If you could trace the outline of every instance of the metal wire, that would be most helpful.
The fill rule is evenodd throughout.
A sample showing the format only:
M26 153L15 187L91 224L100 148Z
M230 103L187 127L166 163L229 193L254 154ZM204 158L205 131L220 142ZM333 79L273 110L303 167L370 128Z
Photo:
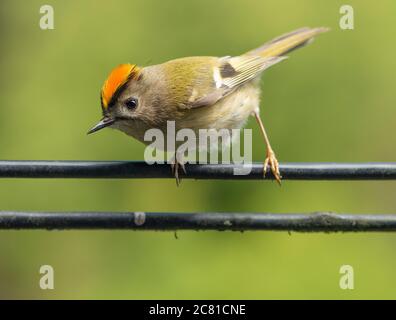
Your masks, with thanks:
M135 178L173 178L170 166L161 164L149 165L144 162L110 161L0 161L0 178L115 178L119 179L124 178L128 179ZM283 180L396 180L396 163L284 163L279 165ZM179 173L183 179L212 179L263 180L263 164L253 163L249 175L234 175L234 169L239 167L235 165L214 164L196 165L186 165L187 174ZM268 171L266 179L274 179L273 175Z
M118 229L141 230L161 230L166 231L175 230L228 230L237 231L260 230L310 232L333 232L396 231L396 215L372 215L338 214L326 212L321 212L309 214L283 214L261 213L154 213L132 212L64 212L60 213L50 212L18 212L2 211L0 215L0 229L45 229L49 230L56 229Z

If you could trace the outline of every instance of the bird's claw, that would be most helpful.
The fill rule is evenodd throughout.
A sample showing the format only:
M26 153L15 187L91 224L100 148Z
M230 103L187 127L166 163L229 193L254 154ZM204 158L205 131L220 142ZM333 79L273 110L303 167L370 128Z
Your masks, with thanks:
M269 152L268 150L267 156L264 162L264 179L267 172L267 168L270 167L272 174L280 186L281 184L281 177L279 169L279 164L277 159L276 158L275 154L271 149Z
M186 171L184 163L179 163L175 158L175 162L171 164L172 173L175 177L176 181L176 185L179 186L181 181L181 178L179 176L179 168L181 168L185 175L186 173Z

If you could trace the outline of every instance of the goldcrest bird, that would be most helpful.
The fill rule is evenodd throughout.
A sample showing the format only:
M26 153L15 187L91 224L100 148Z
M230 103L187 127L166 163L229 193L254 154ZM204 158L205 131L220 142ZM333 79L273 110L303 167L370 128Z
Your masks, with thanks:
M132 64L123 64L117 67L110 73L101 90L101 104L104 118L87 133L92 133L106 127L116 128L144 143L144 134L148 129L157 128L166 133L167 121L174 121L176 130L188 128L196 132L200 129L240 129L251 114L255 117L262 133L267 153L263 168L265 175L269 166L276 181L281 182L278 162L259 114L260 85L259 80L264 70L285 59L285 54L310 42L317 35L329 29L323 28L301 28L272 40L257 48L239 56L212 57L204 56L180 58L157 65L142 67ZM175 159L172 168L177 183L179 183L179 166L185 171L184 165Z

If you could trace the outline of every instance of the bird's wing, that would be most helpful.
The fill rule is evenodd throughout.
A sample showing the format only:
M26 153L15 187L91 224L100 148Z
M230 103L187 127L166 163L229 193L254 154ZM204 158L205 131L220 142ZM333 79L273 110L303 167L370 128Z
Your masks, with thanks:
M194 101L186 106L191 108L212 105L240 86L257 77L267 68L285 59L284 55L293 50L303 46L311 42L316 35L328 31L328 28L302 28L286 34L285 34L270 41L258 48L250 51L241 56L220 58L218 65L214 67L213 75L214 85L210 88L206 87L201 91L193 96Z
M269 57L253 56L243 55L245 56L229 57L224 57L219 59L219 63L213 66L213 80L210 86L201 91L197 95L197 91L193 91L189 99L188 108L194 108L212 105L247 82L259 76L264 70L277 63L285 59L287 57Z

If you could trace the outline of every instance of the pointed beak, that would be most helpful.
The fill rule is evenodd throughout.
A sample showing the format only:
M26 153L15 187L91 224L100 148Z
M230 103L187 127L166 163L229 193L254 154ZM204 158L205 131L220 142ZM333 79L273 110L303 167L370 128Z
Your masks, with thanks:
M87 132L87 134L91 134L102 129L111 125L115 122L115 120L111 118L107 117L104 117L93 127Z

